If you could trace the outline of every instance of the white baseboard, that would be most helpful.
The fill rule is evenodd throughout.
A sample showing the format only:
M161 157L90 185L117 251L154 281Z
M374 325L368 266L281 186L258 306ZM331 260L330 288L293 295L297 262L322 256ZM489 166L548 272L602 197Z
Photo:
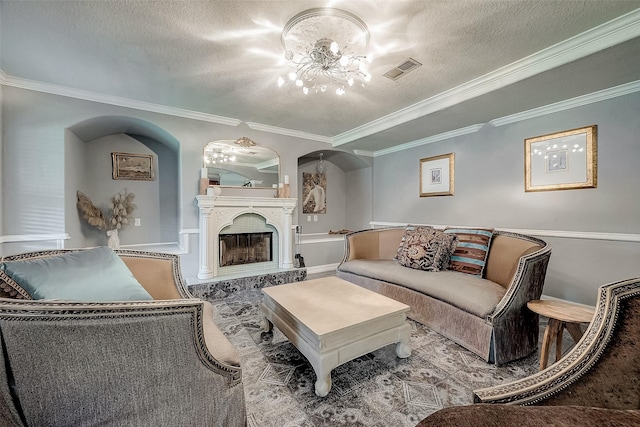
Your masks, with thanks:
M315 266L307 267L307 274L314 274L335 271L339 264L340 263L335 263L333 264L328 264Z

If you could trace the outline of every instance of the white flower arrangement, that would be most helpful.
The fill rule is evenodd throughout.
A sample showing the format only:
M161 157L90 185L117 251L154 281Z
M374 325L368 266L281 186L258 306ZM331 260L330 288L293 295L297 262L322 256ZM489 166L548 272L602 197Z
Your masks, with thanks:
M136 209L136 205L132 203L135 196L134 193L128 193L126 188L125 188L113 196L109 205L111 216L108 223L110 229L120 229L129 223L132 218L133 211Z
M113 196L109 205L110 218L107 220L100 209L96 206L87 195L78 190L77 193L78 202L77 206L80 211L89 224L100 230L119 230L130 222L133 212L136 208L136 205L132 203L135 196L134 193L129 193L126 188Z

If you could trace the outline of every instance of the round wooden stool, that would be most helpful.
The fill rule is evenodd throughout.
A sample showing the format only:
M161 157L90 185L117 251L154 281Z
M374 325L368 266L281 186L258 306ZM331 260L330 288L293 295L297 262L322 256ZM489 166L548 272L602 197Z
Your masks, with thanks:
M590 323L595 312L595 309L583 306L565 302L552 300L535 300L527 302L527 307L534 312L549 318L548 325L545 331L540 356L540 370L547 368L550 343L555 340L556 346L556 351L555 364L562 356L562 340L564 328L567 330L575 342L579 341L583 334L579 324L582 323Z

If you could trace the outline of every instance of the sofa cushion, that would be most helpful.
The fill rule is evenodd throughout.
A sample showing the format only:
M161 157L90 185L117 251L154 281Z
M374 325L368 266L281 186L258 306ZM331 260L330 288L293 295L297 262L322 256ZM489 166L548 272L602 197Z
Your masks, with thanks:
M444 232L454 234L458 237L457 245L451 259L449 268L455 271L468 274L475 276L482 277L494 229L492 228L462 228L446 227Z
M139 283L117 254L107 247L100 247L74 252L69 252L54 256L15 261L0 262L0 269L12 280L6 282L16 287L15 291L32 299L51 299L78 300L94 302L104 301L152 300L152 298Z
M427 272L404 267L391 260L352 260L341 264L340 271L347 272L403 286L428 295L479 317L485 317L493 311L506 292L505 288L489 280L449 270L434 272Z
M406 267L428 271L439 271L447 268L456 243L456 236L428 227L417 226L411 228L407 227L400 245L398 249L396 258L399 264Z

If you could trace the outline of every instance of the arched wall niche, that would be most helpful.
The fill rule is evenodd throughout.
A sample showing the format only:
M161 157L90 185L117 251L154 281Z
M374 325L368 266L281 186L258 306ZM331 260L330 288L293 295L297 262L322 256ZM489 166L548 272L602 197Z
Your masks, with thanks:
M76 208L76 191L79 190L88 195L108 219L110 198L123 189L135 194L134 202L137 206L132 217L140 219L140 226L135 226L133 222L124 227L119 233L121 245L178 242L180 181L179 166L179 141L169 133L151 122L126 116L100 116L77 123L65 130L65 227L70 236L69 247L86 247L107 244L106 232L88 225ZM113 180L112 175L112 152L120 152L152 155L155 177L154 181L126 180Z
M369 227L369 223L372 219L372 158L358 156L352 153L338 150L317 150L308 153L298 158L298 195L298 204L297 208L298 224L302 225L304 234L326 233L345 229L357 230ZM304 179L305 173L317 174L319 160L322 153L326 185L325 201L326 208L324 213L305 212L304 202L309 188Z

